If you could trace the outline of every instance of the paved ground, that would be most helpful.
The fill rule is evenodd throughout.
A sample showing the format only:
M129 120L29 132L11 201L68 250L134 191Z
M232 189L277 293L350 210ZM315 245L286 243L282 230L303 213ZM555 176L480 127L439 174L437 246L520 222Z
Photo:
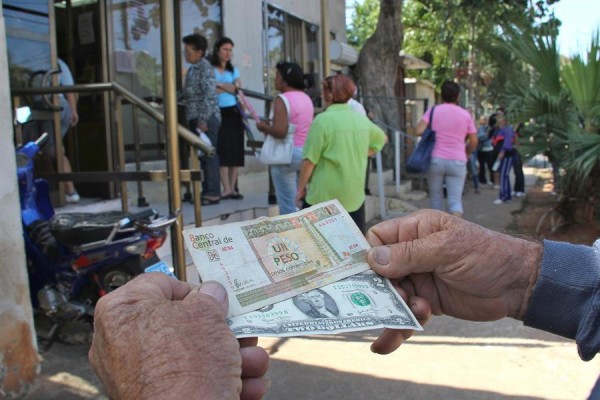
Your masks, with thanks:
M437 317L412 339L392 355L378 356L370 353L369 347L377 332L295 338L261 339L261 344L271 352L272 361L270 371L273 385L266 399L432 399L436 398L473 400L478 399L585 399L600 370L600 358L586 364L579 360L574 342L525 327L518 321L508 320L490 323L469 323L446 317ZM91 371L86 358L88 345L69 345L57 344L43 356L42 371L30 399L105 399L96 378ZM468 189L464 197L465 218L501 232L512 222L512 213L520 209L523 201L516 199L507 204L492 205L498 193L490 188L482 188L479 195ZM527 186L535 185L535 176L528 175ZM416 204L427 208L426 200Z

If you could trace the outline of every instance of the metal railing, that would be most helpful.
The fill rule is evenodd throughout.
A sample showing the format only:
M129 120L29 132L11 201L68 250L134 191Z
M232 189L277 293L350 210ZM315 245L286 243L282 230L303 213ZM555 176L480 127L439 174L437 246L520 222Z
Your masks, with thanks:
M407 139L412 140L416 143L418 138L410 135L397 128L391 126L380 121L375 120L374 122L383 129L392 132L393 138L392 144L394 147L394 177L395 191L396 195L400 195L401 179L405 164L402 156L407 146ZM387 208L385 196L383 172L383 164L381 152L376 152L376 168L378 183L380 215L383 220L384 219L395 216L390 214ZM421 187L424 186L422 182L424 178L424 174L419 174L419 178L421 179Z
M148 115L158 123L165 124L165 116L145 101L117 83L105 83L83 84L68 86L12 89L12 97L30 96L56 94L72 92L79 93L88 93L107 92L112 96L111 100L114 107L115 119L108 127L112 131L116 124L116 146L110 146L109 152L116 152L116 163L109 167L118 171L107 171L67 173L62 172L42 175L46 179L56 181L103 182L115 182L120 185L121 209L128 212L128 198L126 181L168 181L170 177L176 177L178 181L191 183L195 193L200 193L200 182L202 178L198 157L191 157L192 163L190 170L180 170L179 165L168 165L173 163L167 163L167 171L147 171L125 172L125 154L122 107L122 99ZM195 150L197 149L211 156L215 154L215 148L203 142L193 133L182 125L176 124L177 134ZM185 280L185 260L183 256L183 248L177 240L172 240L172 253L176 255L175 260L178 273ZM200 226L202 221L200 196L194 196L194 213L196 226ZM63 154L61 131L55 128L55 145L56 155ZM176 230L178 224L174 224L171 229L171 235L180 236ZM61 157L56 157L59 171L62 171ZM169 209L174 210L169 198ZM182 215L181 220L179 226L183 226Z

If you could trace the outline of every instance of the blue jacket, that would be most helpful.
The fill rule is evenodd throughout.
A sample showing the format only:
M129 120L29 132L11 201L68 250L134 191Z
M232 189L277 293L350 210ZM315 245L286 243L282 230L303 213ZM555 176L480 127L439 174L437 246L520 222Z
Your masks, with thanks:
M589 361L600 351L600 239L591 247L560 242L544 241L544 248L539 276L530 299L524 321L525 325L563 336L575 340L577 344L579 354L582 360ZM591 395L589 399L600 398L600 376Z

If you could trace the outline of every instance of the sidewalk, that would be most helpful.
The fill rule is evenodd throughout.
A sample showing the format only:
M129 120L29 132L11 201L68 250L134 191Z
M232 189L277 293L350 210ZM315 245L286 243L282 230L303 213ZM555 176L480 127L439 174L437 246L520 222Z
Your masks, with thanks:
M352 400L357 399L388 400L392 399L415 400L442 398L448 400L477 400L540 399L561 400L586 398L600 370L600 358L584 363L578 358L575 342L563 338L525 327L521 322L509 319L493 322L468 322L442 316L433 318L423 332L418 332L397 351L387 356L373 355L368 348L380 331L368 331L336 335L327 335L292 338L261 338L259 344L267 349L271 356L270 373L272 384L266 400L294 399L303 400ZM57 343L45 354L41 372L29 399L36 400L106 399L98 380L91 370L87 358L89 344L69 345ZM478 195L468 188L464 196L465 218L494 230L504 231L512 219L512 213L522 208L523 199L517 199L503 205L492 205L498 191L483 187ZM526 187L532 187L536 181L535 170L526 169ZM428 207L428 199L417 203L421 207ZM242 193L251 193L249 188Z
M509 232L508 228L513 219L513 213L517 212L522 209L524 198L516 198L514 195L511 201L497 205L492 202L497 199L499 194L499 190L494 188L490 185L480 185L479 193L475 193L471 182L466 182L463 198L464 218L469 221L473 222L498 232ZM538 168L524 167L526 191L535 185L538 179ZM430 208L429 197L417 202L412 202L419 208Z

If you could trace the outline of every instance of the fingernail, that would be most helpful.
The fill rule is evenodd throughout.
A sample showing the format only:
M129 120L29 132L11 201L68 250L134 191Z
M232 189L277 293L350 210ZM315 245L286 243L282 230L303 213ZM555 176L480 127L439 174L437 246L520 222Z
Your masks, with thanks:
M211 296L221 304L225 304L227 297L227 293L221 284L215 282L209 281L201 284L198 290L199 293L205 294Z
M390 250L388 246L379 246L372 249L374 259L377 263L378 264L383 266L389 264L390 260Z

